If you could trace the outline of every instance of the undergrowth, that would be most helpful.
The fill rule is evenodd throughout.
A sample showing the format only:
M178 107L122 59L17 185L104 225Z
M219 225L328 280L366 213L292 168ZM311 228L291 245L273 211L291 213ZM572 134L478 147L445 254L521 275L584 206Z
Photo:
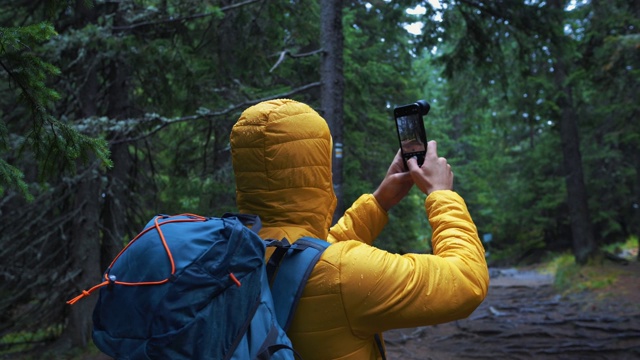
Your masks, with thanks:
M564 293L577 293L587 290L594 290L604 288L615 283L620 275L620 271L614 268L605 266L601 263L592 263L582 266L576 264L573 254L569 252L553 255L550 260L544 262L539 271L546 273L550 273L555 275L554 286L560 291ZM638 237L630 237L626 242L613 244L602 247L601 250L626 257L628 261L636 261L638 245Z

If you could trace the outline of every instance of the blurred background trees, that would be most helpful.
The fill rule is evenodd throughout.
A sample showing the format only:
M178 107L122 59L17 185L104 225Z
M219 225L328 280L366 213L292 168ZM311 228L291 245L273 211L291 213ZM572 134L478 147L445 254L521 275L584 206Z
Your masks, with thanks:
M341 39L323 38L324 1L228 0L19 1L0 3L0 294L0 338L24 331L39 331L41 339L55 338L59 347L84 346L90 339L91 296L71 308L64 301L96 282L113 257L154 214L190 212L215 216L235 209L234 182L229 156L228 132L243 109L264 99L287 97L306 102L341 125L342 159L342 183L337 183L345 206L377 187L398 147L392 116L393 107L425 98L433 107L425 120L428 138L437 140L439 152L455 166L456 190L464 196L489 251L491 265L505 265L538 259L547 251L572 250L579 264L599 258L599 247L640 234L640 125L639 116L640 5L625 1L333 1L342 19ZM428 223L423 216L424 195L415 191L389 213L390 222L376 244L393 252L429 251ZM343 83L342 113L328 110L322 95L327 72ZM326 48L334 40L342 43L342 63L327 71Z

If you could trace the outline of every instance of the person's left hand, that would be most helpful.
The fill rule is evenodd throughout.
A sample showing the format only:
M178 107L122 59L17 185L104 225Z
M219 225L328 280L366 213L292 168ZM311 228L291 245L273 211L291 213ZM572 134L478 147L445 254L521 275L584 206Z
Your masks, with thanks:
M373 195L384 210L388 211L406 196L414 184L413 180L410 174L405 171L403 159L402 160L400 149L396 154L389 168L385 177Z

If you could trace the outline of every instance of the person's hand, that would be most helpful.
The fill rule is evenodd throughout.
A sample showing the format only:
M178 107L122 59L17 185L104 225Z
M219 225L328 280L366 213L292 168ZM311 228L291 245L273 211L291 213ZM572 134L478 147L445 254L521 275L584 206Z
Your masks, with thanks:
M373 194L377 201L384 210L388 211L407 195L413 185L413 180L411 175L405 171L403 162L400 151L398 151L393 160L389 168L385 177L379 186Z
M437 143L433 140L428 142L427 152L422 167L418 166L416 157L407 160L407 166L414 182L422 192L428 195L433 191L442 190L453 190L453 180L454 176L450 166L446 159L437 155Z

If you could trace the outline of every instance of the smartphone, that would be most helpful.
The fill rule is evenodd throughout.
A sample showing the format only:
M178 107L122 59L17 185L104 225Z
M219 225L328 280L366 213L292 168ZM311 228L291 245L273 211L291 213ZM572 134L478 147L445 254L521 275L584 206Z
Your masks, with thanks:
M415 103L397 107L394 110L394 115L401 152L405 167L407 169L406 161L412 157L417 157L418 165L422 166L426 154L427 146L426 134L423 120L423 116L427 115L430 109L430 105L425 100L420 100Z

